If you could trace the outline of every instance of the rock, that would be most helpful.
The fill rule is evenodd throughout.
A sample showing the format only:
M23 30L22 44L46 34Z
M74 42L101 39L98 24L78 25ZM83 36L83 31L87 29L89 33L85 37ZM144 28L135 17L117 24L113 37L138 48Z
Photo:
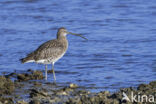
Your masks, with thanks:
M31 98L36 97L47 97L48 95L49 94L43 91L44 90L40 91L35 89L32 89L30 95Z
M29 104L23 100L24 101L17 101L17 104Z
M101 96L105 95L106 96L110 96L110 92L108 91L101 91L103 92L99 92L98 95Z
M68 95L68 93L64 91L60 92L57 92L57 95Z
M33 72L33 70L32 69L28 69L27 72Z
M77 97L77 98L72 99L74 98L69 98L69 100L64 104L88 104L84 102L82 103L81 99Z
M41 104L39 100L35 99L34 99L30 101L29 104Z
M46 71L49 73L53 73L53 71L51 70Z
M14 88L14 83L9 79L2 76L0 76L0 94L11 94L14 90L15 86Z
M40 71L34 71L29 74L28 73L18 74L17 77L18 81L22 81L35 80L43 79L44 77L42 72Z
M43 85L41 84L43 83L35 82L33 83L35 87L39 87Z
M20 81L25 81L30 79L27 77L29 75L25 74L18 74L17 79Z
M91 101L88 95L84 95L80 96L81 101L86 104L90 104L91 102ZM96 102L95 101L95 103L96 103ZM98 103L97 102L97 104L98 104Z
M86 90L79 90L78 93L80 95L85 95L90 94L90 92Z
M32 74L32 78L30 79L40 80L38 79L43 79L44 77L42 72L40 71L34 71Z
M153 81L148 84L151 85L152 88L156 88L156 81Z
M151 89L151 86L148 84L140 84L137 89L143 91L145 91Z
M11 73L7 75L5 75L6 78L15 77L13 78L17 77L17 74L13 72L14 73Z
M69 87L72 88L77 88L78 86L78 85L71 83Z
M41 71L37 71L29 70L25 73L17 74L12 72L9 76L19 79L16 81L12 82L9 78L2 76L0 76L0 104L28 104L27 100L28 102L29 100L29 104L132 104L131 102L122 101L123 95L122 95L124 91L129 98L131 95L132 90L135 96L139 93L139 95L155 95L156 91L156 81L153 81L148 84L140 84L137 89L132 88L132 87L120 89L118 92L111 93L108 91L103 91L95 93L96 92L90 92L86 90L84 90L82 86L78 88L78 85L71 83L71 84L67 86L63 85L63 86L58 83L55 85L50 82L38 81L35 80L42 79L43 79L43 74ZM22 101L24 99L27 101ZM15 91L14 92L14 93L11 92Z
M14 98L8 97L10 98L6 97L8 98L2 97L0 97L0 102L3 104L14 104L13 99Z
M73 89L66 87L55 91L55 94L58 95L69 95L69 92L70 94L73 90Z

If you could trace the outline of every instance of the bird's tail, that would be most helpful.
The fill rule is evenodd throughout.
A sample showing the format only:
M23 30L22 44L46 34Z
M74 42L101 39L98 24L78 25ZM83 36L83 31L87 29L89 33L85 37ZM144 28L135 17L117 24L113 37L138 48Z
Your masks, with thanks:
M27 57L25 58L20 59L21 63L23 63L27 62Z
M25 63L26 62L25 58L21 58L23 59L20 59L21 63Z
M34 54L32 53L31 53L27 55L27 57L20 59L21 63L32 62L34 62L34 56L33 58Z

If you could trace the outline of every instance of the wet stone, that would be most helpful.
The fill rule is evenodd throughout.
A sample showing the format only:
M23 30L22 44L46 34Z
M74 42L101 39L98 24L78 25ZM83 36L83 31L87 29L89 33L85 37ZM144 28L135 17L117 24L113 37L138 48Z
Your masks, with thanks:
M11 94L14 90L15 87L13 82L9 79L2 76L0 76L0 94Z
M53 73L53 71L51 70L46 71L49 73Z
M82 103L80 98L73 98L75 99L71 98L64 104L86 104L84 102Z
M152 87L148 84L141 84L138 86L138 90L142 90L143 91L148 90Z
M42 86L42 83L36 82L32 83L34 84L34 86L38 87Z
M78 85L71 83L69 87L72 88L77 88L78 86Z
M0 97L0 102L3 104L14 104L13 99L14 98L9 97L11 98Z
M66 87L55 91L55 94L58 95L70 95L70 93L74 91L73 89Z
M35 80L39 80L44 78L43 73L40 71L34 71L29 74L29 73L18 74L17 77L18 81L22 81Z
M25 102L24 100L22 101L17 101L17 104L28 104L28 102Z
M31 104L41 104L40 101L41 100L35 99L32 100L28 103Z
M5 75L6 78L15 77L13 78L17 77L17 73L13 73L15 72L11 73L7 75Z
M34 89L32 89L30 95L31 98L36 97L47 97L48 95L48 93L42 90L41 91Z
M33 72L33 70L32 69L28 69L27 72Z
M140 95L144 94L149 95L155 95L156 91L156 81L153 81L148 84L141 84L135 89L131 87L127 88L123 88L121 89L117 92L111 93L108 91L102 91L97 93L91 92L88 91L82 88L77 85L72 83L68 85L64 86L55 85L50 82L38 81L36 80L44 78L43 77L43 73L40 71L34 71L30 70L25 73L18 74L14 73L10 74L10 76L16 76L17 80L13 82L9 79L9 77L0 76L0 104L49 104L133 104L122 100L123 94L124 91L128 97L131 96L131 92L133 91L135 95L139 93ZM24 96L28 100L24 100L26 99L22 97Z
M100 96L104 96L102 95L106 96L110 96L110 92L108 91L102 91L104 92L99 92L98 95Z
M148 84L151 85L152 89L153 88L155 87L156 89L156 81L153 81Z

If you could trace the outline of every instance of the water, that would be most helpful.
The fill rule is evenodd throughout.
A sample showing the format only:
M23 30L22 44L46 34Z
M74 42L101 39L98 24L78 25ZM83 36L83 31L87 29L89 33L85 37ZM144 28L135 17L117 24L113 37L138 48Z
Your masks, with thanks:
M148 83L148 82L156 79L156 27L156 1L154 0L105 0L92 1L86 0L48 0L1 0L0 3L0 72L12 72L16 70L20 71L29 69L30 68L34 70L44 70L44 66L42 65L32 63L26 64L20 64L19 59L26 56L30 52L37 48L39 45L48 40L56 38L56 33L58 28L64 26L71 32L80 33L87 37L89 41L85 42L81 38L73 36L68 36L69 44L68 50L64 57L55 64L57 82L62 83L74 83L87 88L92 91L99 91L104 90L115 91L122 87L136 86L141 83ZM48 81L52 81L52 74L48 74ZM51 67L49 64L49 70Z

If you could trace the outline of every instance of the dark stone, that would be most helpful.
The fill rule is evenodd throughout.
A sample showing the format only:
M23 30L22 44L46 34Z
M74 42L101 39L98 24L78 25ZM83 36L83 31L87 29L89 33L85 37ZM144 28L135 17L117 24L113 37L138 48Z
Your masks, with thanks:
M148 84L140 84L137 89L143 91L145 91L151 89L151 86Z
M28 73L18 74L17 77L18 81L22 81L35 80L39 80L44 78L43 73L40 71L34 71L29 74Z
M25 102L24 100L22 101L17 101L17 104L28 104L28 102Z
M137 89L132 88L132 87L120 89L118 92L111 93L108 91L103 91L96 93L85 90L81 87L79 87L75 84L71 84L66 86L65 85L61 86L52 84L51 82L37 81L35 80L42 79L43 79L43 73L40 71L34 71L30 70L25 73L20 74L12 73L11 72L10 76L17 76L15 77L18 81L13 82L8 78L1 76L0 77L0 104L15 104L13 103L20 104L26 104L28 103L24 101L23 95L27 100L25 101L30 101L29 104L78 104L131 104L130 102L126 101L122 101L122 97L123 97L122 93L125 92L128 97L130 96L132 91L136 94L140 93L140 95L144 94L149 95L155 95L156 93L156 81L153 81L148 84L140 84ZM11 92L15 91L14 92L14 93Z
M14 90L15 86L14 88L14 83L9 79L2 76L0 76L0 94L11 94Z
M79 86L76 84L71 83L69 86L71 88L77 88Z
M151 85L152 88L156 88L156 81L153 81L148 84Z
M33 70L32 69L28 69L27 72L33 72Z
M39 100L34 99L30 101L29 104L41 104Z
M49 73L53 73L53 71L51 70L46 71Z
M10 98L6 97L8 98L2 97L0 97L0 102L3 104L14 104L13 99L14 98L8 97Z
M5 75L6 78L15 77L13 78L17 77L17 74L13 72L14 73L11 73L7 75Z
M30 98L37 97L41 97L39 96L46 97L49 95L44 91L42 89L41 91L34 89L32 89L30 94Z

